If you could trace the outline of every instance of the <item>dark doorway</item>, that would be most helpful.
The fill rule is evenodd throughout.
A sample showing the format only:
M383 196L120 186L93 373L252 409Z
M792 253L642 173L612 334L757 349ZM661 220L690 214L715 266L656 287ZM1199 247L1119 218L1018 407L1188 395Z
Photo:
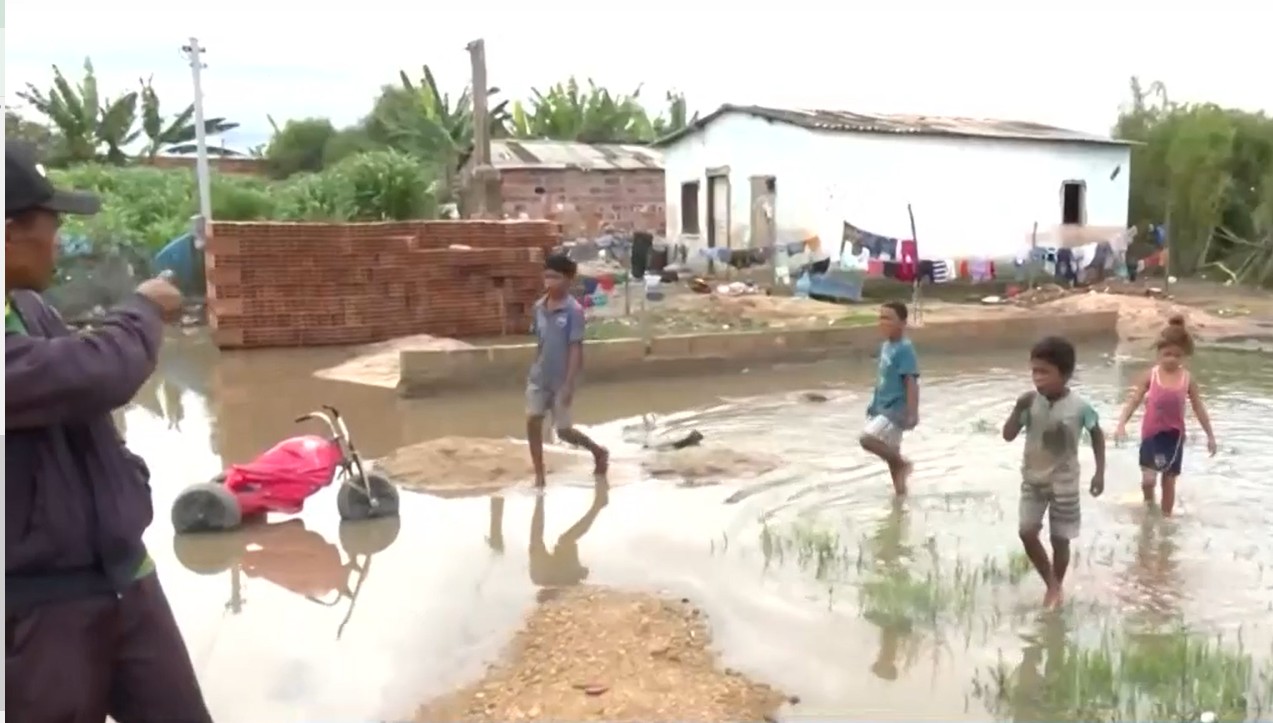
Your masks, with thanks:
M1069 225L1084 225L1086 216L1085 201L1085 181L1065 181L1062 187L1062 224Z

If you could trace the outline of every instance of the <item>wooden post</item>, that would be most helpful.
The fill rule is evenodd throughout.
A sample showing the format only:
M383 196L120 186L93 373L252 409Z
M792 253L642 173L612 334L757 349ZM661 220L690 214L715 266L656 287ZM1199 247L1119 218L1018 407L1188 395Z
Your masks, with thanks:
M1035 266L1034 252L1037 247L1037 236L1038 222L1034 221L1032 229L1031 242L1031 250L1027 259L1028 279L1028 289L1035 289Z
M922 304L920 285L920 277L918 270L920 256L914 216L911 204L907 203L907 208L911 231L912 240L915 242L916 252L916 274L913 283L913 291L912 306L916 323L922 325L923 321Z
M471 62L474 145L472 152L472 186L477 197L477 218L491 218L500 211L497 176L491 164L490 129L488 102L488 86L484 44L484 39L477 39L466 44Z

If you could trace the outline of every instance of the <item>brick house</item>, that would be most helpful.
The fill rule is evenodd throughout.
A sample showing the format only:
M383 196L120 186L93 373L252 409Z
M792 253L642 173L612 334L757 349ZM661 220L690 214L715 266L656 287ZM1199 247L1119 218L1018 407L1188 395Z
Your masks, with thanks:
M663 233L666 220L664 182L661 152L645 146L620 144L589 144L566 141L495 139L491 142L491 163L499 173L504 215L508 218L548 219L561 223L563 239L591 238L606 230ZM466 159L461 170L461 178L470 177L471 161Z

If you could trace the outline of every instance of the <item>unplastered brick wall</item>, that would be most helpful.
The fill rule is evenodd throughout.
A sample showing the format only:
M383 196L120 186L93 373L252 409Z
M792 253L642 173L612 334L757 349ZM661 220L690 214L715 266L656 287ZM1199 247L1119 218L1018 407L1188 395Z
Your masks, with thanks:
M206 248L208 315L215 343L222 348L243 348L359 344L418 334L453 337L469 337L527 333L531 307L540 292L544 256L561 240L558 225L548 221L425 221L353 224L279 223L216 223Z
M549 219L559 222L565 239L594 238L607 229L621 232L644 231L659 235L663 234L666 221L665 211L664 172L660 169L605 170L501 168L499 172L504 211L509 218Z

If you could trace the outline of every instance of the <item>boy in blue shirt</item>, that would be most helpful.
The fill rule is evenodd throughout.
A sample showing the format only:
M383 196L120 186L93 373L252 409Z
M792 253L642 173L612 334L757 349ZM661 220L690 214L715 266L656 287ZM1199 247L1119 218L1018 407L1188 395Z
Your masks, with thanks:
M919 376L917 358L911 341L905 336L908 313L906 305L896 301L883 304L879 312L879 327L884 339L879 352L878 375L873 395L867 410L868 421L859 439L862 448L884 460L888 466L896 494L901 497L907 493L907 481L913 465L900 454L900 447L904 432L914 428L918 424Z
M545 294L535 303L532 330L537 337L538 349L529 373L526 392L527 408L527 436L537 487L545 485L545 471L543 459L543 420L551 414L558 438L572 445L586 448L593 454L597 476L607 472L609 452L572 426L570 410L582 369L585 319L583 308L568 292L577 270L577 264L566 255L554 254L546 258L543 275Z

